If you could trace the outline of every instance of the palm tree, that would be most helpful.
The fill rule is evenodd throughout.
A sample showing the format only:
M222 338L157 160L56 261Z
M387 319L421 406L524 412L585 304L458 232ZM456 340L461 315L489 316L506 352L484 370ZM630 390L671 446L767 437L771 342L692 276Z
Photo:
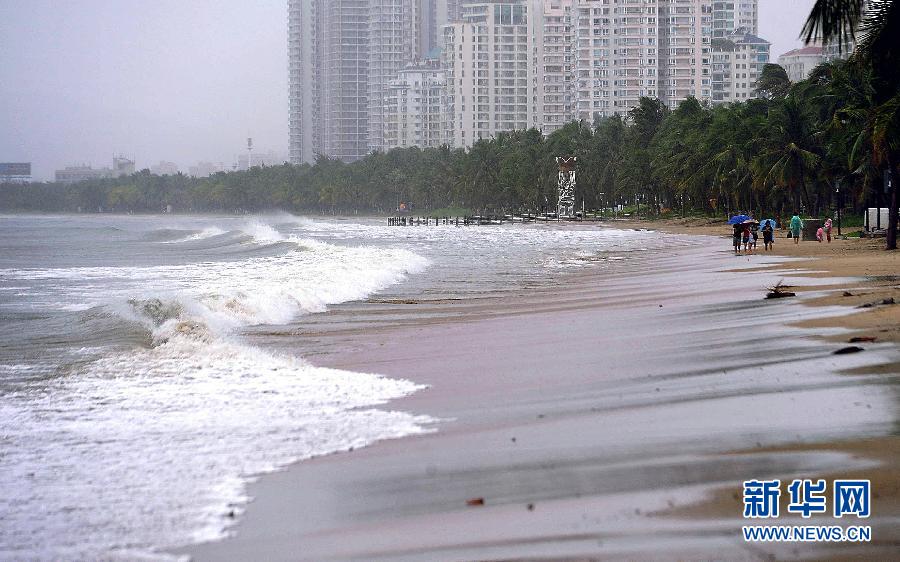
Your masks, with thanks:
M788 189L795 196L795 210L799 208L796 204L801 199L809 212L817 213L818 209L813 209L809 186L809 181L814 178L821 158L817 151L813 132L809 121L803 113L803 106L794 96L788 96L770 116L771 129L768 146L759 157L766 170L764 181L766 185L774 184Z
M866 120L872 146L872 161L879 168L888 170L895 175L890 192L889 220L886 244L887 249L894 251L897 247L896 235L898 223L898 211L897 182L900 178L900 133L898 127L900 100L898 93L900 86L900 2L887 0L817 0L802 31L807 43L820 39L825 43L836 43L840 48L859 33L858 45L852 58L854 63L870 67L872 71L873 98L875 105Z

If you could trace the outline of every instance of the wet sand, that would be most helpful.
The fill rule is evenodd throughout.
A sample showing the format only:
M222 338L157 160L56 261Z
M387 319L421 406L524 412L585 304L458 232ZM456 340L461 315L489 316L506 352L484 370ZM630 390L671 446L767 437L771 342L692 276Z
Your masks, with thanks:
M315 364L412 379L432 386L389 407L441 418L432 434L379 443L367 448L299 463L284 471L263 477L248 490L254 498L229 539L183 550L197 560L275 560L748 559L842 556L879 558L898 541L896 508L897 488L897 454L898 370L900 352L893 342L865 343L865 353L833 356L853 330L840 326L855 309L825 300L845 286L871 287L860 279L820 278L779 256L734 257L716 238L699 236L692 247L613 260L600 255L589 271L567 276L560 286L463 301L371 302L334 311L339 321L303 328L304 336L316 341ZM725 504L745 479L875 473L875 515L866 522L874 527L876 543L833 550L808 545L779 547L745 544L740 535L740 507ZM796 299L763 300L764 288L787 276L803 289Z

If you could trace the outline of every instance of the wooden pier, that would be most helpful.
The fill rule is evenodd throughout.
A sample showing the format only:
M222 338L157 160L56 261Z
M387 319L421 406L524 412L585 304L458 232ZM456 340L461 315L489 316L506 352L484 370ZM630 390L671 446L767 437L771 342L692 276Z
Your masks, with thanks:
M567 218L559 218L553 215L540 215L524 214L522 215L479 215L458 217L444 216L396 216L388 217L387 222L388 226L467 226L490 225L500 225L507 223L549 222L572 221L600 221L602 217L595 216Z

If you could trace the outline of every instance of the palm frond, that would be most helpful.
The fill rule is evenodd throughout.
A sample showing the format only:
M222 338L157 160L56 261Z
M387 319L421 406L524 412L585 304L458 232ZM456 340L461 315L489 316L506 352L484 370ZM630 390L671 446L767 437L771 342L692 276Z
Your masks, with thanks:
M826 44L831 43L837 44L840 50L850 40L855 39L855 32L861 19L864 0L816 0L808 18L800 34L807 44L819 40Z

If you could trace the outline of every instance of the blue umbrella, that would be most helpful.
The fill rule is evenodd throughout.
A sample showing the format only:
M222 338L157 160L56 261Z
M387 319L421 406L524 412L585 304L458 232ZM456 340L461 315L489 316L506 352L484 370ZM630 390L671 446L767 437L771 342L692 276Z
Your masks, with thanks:
M768 218L770 219L763 219L760 224L760 229L765 228L766 224L768 223L770 224L772 229L775 230L777 229L777 225L774 219Z
M743 215L736 215L731 217L727 223L731 225L743 223L744 221L751 220L750 216L741 214Z

